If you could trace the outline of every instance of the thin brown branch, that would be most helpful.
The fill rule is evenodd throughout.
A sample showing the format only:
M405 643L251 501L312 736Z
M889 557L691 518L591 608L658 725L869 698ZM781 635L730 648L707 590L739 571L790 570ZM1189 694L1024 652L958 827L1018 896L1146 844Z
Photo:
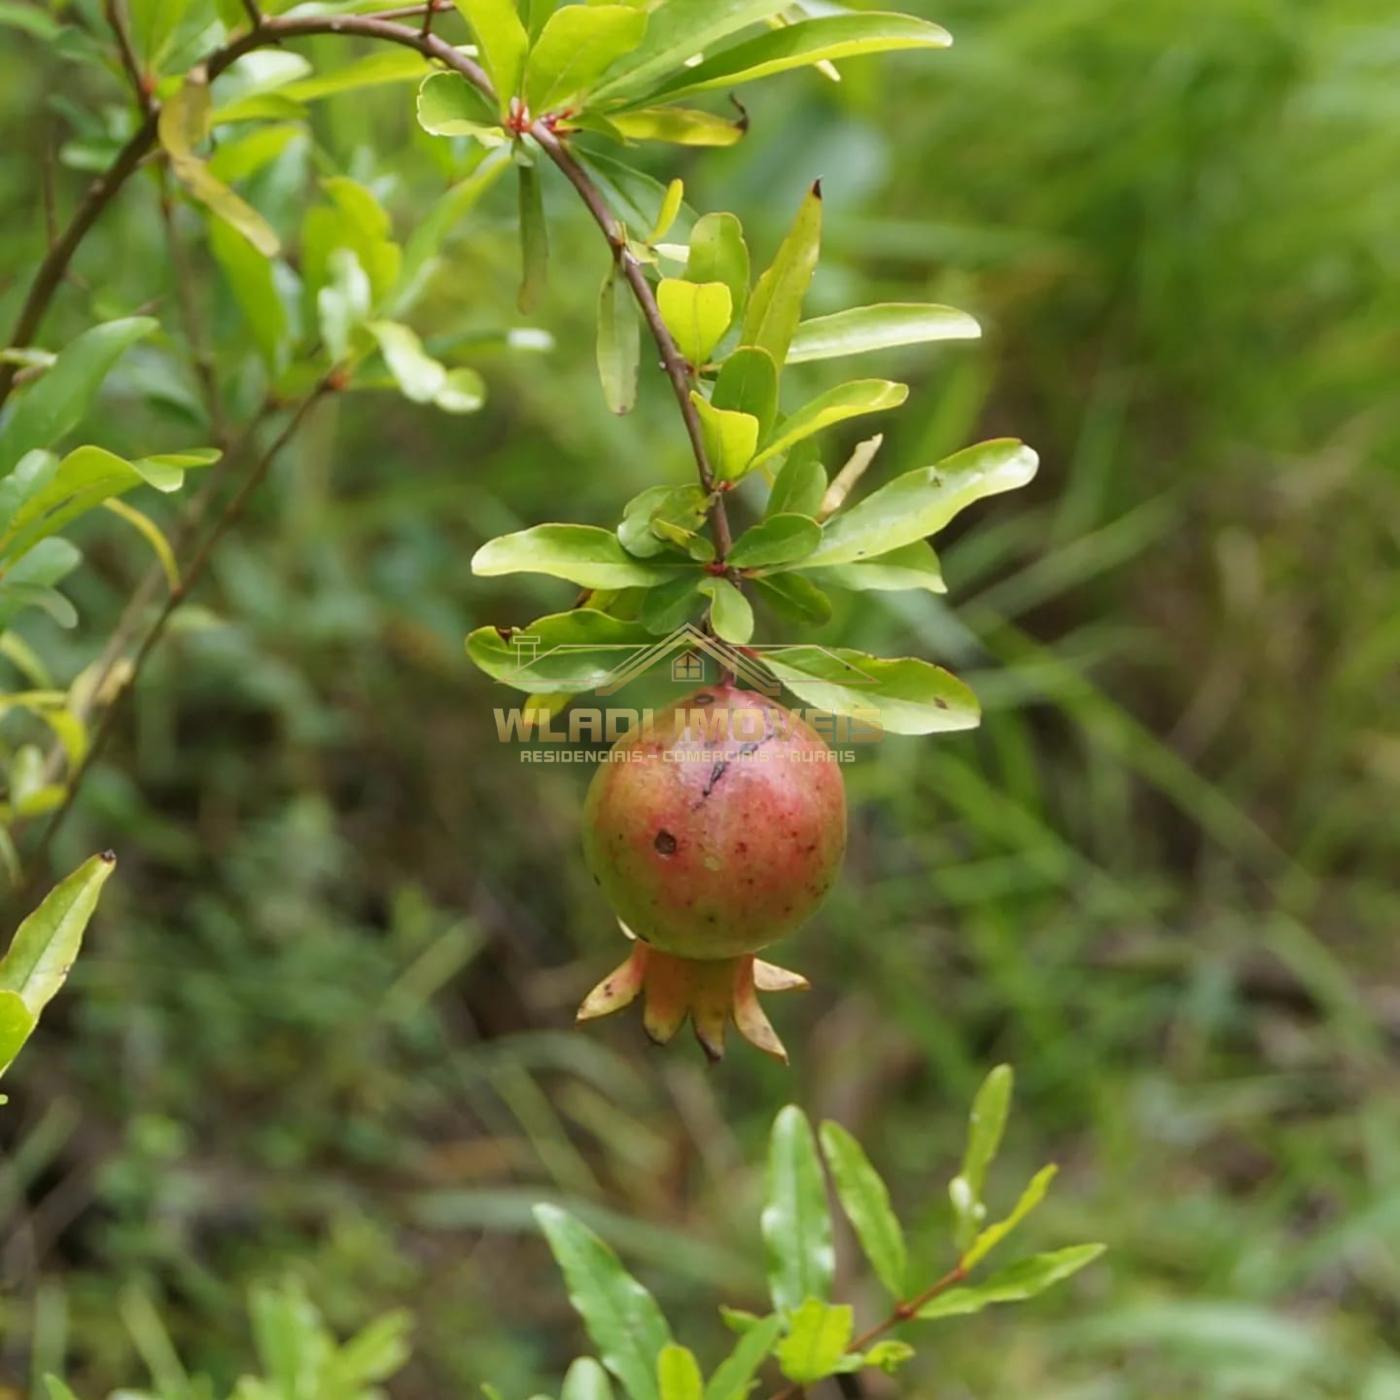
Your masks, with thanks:
M105 0L104 10L108 23L114 34L122 66L131 84L138 105L143 113L149 114L155 105L150 79L143 71L135 53L131 39L123 0Z
M248 17L251 26L254 31L260 28L263 22L263 16L255 0L242 0L244 10Z

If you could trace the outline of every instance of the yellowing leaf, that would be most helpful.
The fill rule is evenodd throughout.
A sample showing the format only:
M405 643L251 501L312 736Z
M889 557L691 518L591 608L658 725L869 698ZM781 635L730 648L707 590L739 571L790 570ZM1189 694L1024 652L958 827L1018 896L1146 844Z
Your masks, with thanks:
M733 303L729 288L720 282L698 284L680 279L666 278L657 287L657 300L662 318L682 354L691 365L698 367L706 363L710 354L727 330L732 319Z

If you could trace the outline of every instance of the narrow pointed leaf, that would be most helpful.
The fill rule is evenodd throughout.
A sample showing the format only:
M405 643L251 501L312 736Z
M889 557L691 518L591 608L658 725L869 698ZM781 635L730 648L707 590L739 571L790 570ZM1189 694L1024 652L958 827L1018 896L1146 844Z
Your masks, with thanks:
M290 348L290 326L287 310L277 286L274 261L265 257L234 229L219 219L210 223L208 230L210 250L226 277L239 310L265 363L275 372L285 364Z
M671 229L682 206L684 195L684 182L678 178L672 180L667 187L666 192L655 222L649 232L647 241L651 244L658 244Z
M786 358L789 364L808 362L908 345L940 341L977 339L981 333L978 323L970 315L950 307L928 304L881 304L857 308L799 323Z
M704 1400L746 1400L754 1377L783 1332L784 1322L780 1315L774 1314L761 1320L756 1320L742 1335L729 1356L715 1371L704 1392Z
M968 687L945 670L917 658L881 659L852 649L794 646L764 653L764 662L792 693L815 708L859 718L892 733L921 734L956 731L976 727L981 717L976 699Z
M777 28L714 53L696 66L680 72L650 91L649 100L670 100L681 95L739 84L791 69L861 55L902 49L947 47L953 40L941 26L900 14L867 13L821 17Z
M783 453L797 443L821 430L854 417L889 410L902 404L908 397L907 386L887 380L872 379L856 381L838 386L810 401L780 423L755 459L754 467Z
M609 123L615 131L628 140L641 142L652 141L692 147L722 148L737 144L745 135L746 125L742 120L734 121L703 110L665 106L609 114Z
M800 1108L790 1104L779 1112L771 1131L767 1180L767 1202L761 1216L761 1228L767 1251L769 1288L776 1311L799 1309L806 1299L829 1300L834 1270L834 1248L824 1180L810 1123Z
M819 184L805 197L794 223L770 267L763 273L749 300L743 323L741 343L767 349L777 366L783 364L801 316L801 308L815 268L819 252L822 212Z
M806 557L817 547L821 538L821 528L813 518L798 514L777 514L768 516L745 532L734 544L725 562L736 568L759 568L793 563Z
M534 308L543 294L547 278L548 262L548 233L544 210L541 183L537 167L521 165L518 170L518 196L522 261L522 277L518 299L519 310L526 312Z
M907 1251L902 1229L892 1209L887 1188L857 1140L838 1124L828 1121L822 1124L820 1131L821 1144L842 1206L870 1263L892 1298L899 1302L904 1296L907 1262Z
M625 1270L614 1251L600 1238L561 1209L550 1205L537 1205L534 1213L564 1276L573 1308L578 1312L605 1366L619 1379L633 1400L661 1400L656 1378L657 1358L671 1340L670 1329L653 1296Z
M799 446L788 454L774 481L766 507L766 514L794 513L817 518L828 486L825 469L817 458L811 444Z
M0 427L0 474L8 473L23 456L34 449L51 447L75 428L89 410L106 375L118 359L132 344L154 331L159 323L151 317L132 317L92 327L64 347L40 378L18 396L11 414Z
M847 563L883 555L944 528L963 508L984 497L1021 487L1035 477L1039 459L1033 451L1015 439L997 439L968 448L932 466L906 473L826 523L823 543L808 562L814 565Z
M639 316L630 291L612 263L600 291L598 307L597 364L605 401L610 411L619 415L629 413L636 404L641 345Z
M935 1298L918 1311L917 1317L922 1320L965 1315L975 1313L992 1304L1021 1301L1032 1298L1084 1268L1103 1254L1107 1246L1096 1243L1075 1246L1026 1258L996 1272L980 1283L951 1289Z
M1052 1163L1041 1169L1030 1181L1010 1214L1004 1219L984 1229L978 1234L960 1262L962 1267L969 1271L1016 1228L1043 1200L1058 1170Z

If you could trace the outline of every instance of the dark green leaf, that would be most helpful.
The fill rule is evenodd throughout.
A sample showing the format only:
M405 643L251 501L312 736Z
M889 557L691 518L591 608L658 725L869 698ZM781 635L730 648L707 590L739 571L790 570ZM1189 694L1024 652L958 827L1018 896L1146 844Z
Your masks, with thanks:
M964 450L935 465L903 474L861 502L826 522L823 542L809 562L813 565L839 564L879 556L938 531L967 506L983 497L1021 487L1034 477L1038 464L1037 454L1015 439L996 439Z
M117 359L135 342L154 331L159 323L150 317L132 317L95 326L79 335L58 354L54 362L37 381L20 395L11 414L0 429L0 473L9 472L24 455L34 449L50 447L75 428L89 410L103 380Z
M698 590L698 585L703 575L693 570L679 576L671 582L652 588L646 593L641 610L641 621L648 633L654 636L666 635L699 613L703 599Z
M829 1299L834 1268L834 1248L824 1180L811 1126L800 1108L790 1104L779 1112L771 1132L767 1182L767 1202L761 1216L761 1227L767 1250L769 1287L776 1311L798 1309L806 1299Z
M800 573L755 576L750 582L758 594L785 620L800 625L822 625L831 619L833 611L829 598L814 584Z
M604 1364L620 1380L633 1400L660 1400L656 1376L657 1357L671 1341L670 1328L651 1294L626 1271L612 1249L591 1231L556 1206L537 1205L534 1212L564 1277L573 1307L578 1312Z
M887 1188L857 1140L837 1123L827 1121L820 1126L821 1143L842 1206L871 1265L893 1299L899 1302L904 1296L907 1252L902 1229L891 1207Z
M277 286L273 262L265 257L240 234L222 220L213 220L208 227L210 250L226 276L238 307L266 364L275 375L284 366L290 349L290 330L287 310Z
M825 469L817 458L812 445L809 441L791 450L778 472L766 506L766 514L792 513L814 517L819 515L828 484Z
M548 265L548 234L538 169L532 165L520 165L518 169L520 234L522 258L522 277L518 299L519 310L526 313L537 304L545 288Z
M883 659L845 648L794 646L764 653L764 662L784 685L807 704L830 713L851 715L893 733L923 734L975 728L981 716L975 697L963 683L943 669L915 658Z
M736 568L760 568L795 563L813 552L821 538L821 528L813 518L799 514L782 513L768 516L745 532L733 545L726 562Z
M998 1271L980 1283L950 1289L931 1300L916 1314L920 1320L927 1320L975 1313L992 1304L1027 1300L1034 1297L1088 1265L1104 1253L1106 1245L1094 1243L1070 1247L1058 1251L1032 1256Z

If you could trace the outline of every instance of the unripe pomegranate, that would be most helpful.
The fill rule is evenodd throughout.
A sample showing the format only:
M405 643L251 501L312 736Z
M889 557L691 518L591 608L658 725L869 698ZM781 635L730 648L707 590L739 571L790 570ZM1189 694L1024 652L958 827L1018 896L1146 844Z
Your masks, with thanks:
M822 738L799 717L763 695L727 684L706 688L657 713L651 724L620 740L593 779L585 804L584 843L586 863L638 946L626 964L596 988L579 1013L583 1020L619 1009L646 991L646 1029L658 1041L668 1040L689 1013L702 1045L714 1059L722 1055L725 1024L731 1015L746 1038L782 1059L785 1053L756 1000L755 991L806 985L800 978L755 960L752 954L794 930L818 906L833 884L844 852L846 833L844 791L840 770Z

